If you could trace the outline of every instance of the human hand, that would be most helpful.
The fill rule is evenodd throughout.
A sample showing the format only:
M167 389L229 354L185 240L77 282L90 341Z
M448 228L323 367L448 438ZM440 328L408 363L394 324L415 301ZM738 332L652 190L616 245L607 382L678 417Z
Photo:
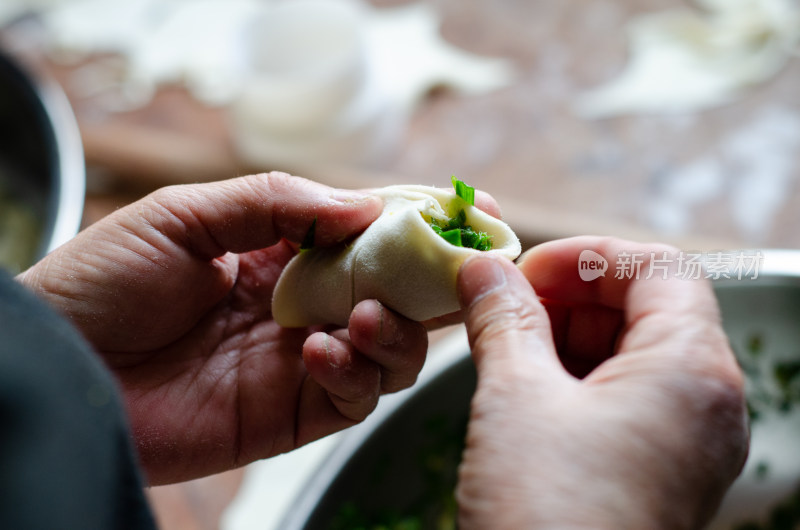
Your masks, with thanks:
M674 255L669 248L610 239L582 237L540 245L525 255L517 268L510 262L482 257L472 258L461 267L459 286L478 377L457 494L461 528L539 528L678 529L702 527L714 513L727 488L739 473L746 456L748 440L742 376L720 324L716 301L708 282L682 279L674 275L644 279L615 279L613 273L588 283L577 275L579 253L589 248L609 260L609 271L616 271L616 257L623 251Z
M361 421L374 408L380 393L395 391L413 384L426 356L427 336L423 326L400 317L374 301L361 302L353 311L347 329L282 329L271 320L272 291L284 266L296 254L296 246L286 241L301 242L316 218L315 245L326 246L354 237L380 214L382 202L372 195L333 189L296 177L274 173L208 184L164 188L94 224L21 275L19 279L67 317L95 347L121 383L140 458L151 484L174 482L214 473L284 452Z

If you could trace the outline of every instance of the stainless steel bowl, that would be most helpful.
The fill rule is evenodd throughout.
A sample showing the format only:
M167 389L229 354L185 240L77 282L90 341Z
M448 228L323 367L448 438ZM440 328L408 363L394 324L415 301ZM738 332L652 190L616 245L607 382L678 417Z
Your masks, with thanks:
M356 519L389 520L409 513L421 513L427 528L436 528L432 523L443 512L452 512L451 505L440 511L443 499L446 504L455 484L455 471L460 455L469 409L469 403L475 388L476 376L465 333L455 332L435 347L414 387L399 393L383 397L379 406L367 420L346 433L287 512L287 517L277 528L289 530L310 529L357 528Z
M85 187L85 172L82 147L78 128L70 106L62 90L54 82L35 75L9 55L0 53L0 130L0 197L4 202L0 217L0 248L14 250L3 253L9 257L0 264L13 271L23 269L76 234L79 228L83 210Z
M455 481L455 468L476 379L465 336L459 331L434 349L417 385L382 402L372 416L344 436L297 498L279 528L288 530L350 528L379 519L398 523L404 514L411 514L425 528L448 528L449 521L440 520L441 504ZM716 280L715 287L723 314L724 326L738 355L744 359L750 357L755 339L760 344L764 377L771 377L771 365L780 360L795 361L800 368L800 251L765 251L757 279ZM751 456L740 478L729 493L712 528L738 528L742 522L755 522L750 528L784 528L768 525L781 503L791 502L800 482L800 414L781 412L779 402L772 405L760 403L763 417L753 422ZM756 386L755 375L749 374L747 383L749 400L755 403ZM792 388L796 391L800 410L800 379L799 375Z
M724 500L717 517L710 526L710 530L745 528L749 530L793 528L800 528L800 396L800 251L766 251L758 278L754 280L722 280L715 283L726 332L746 375L746 391L751 412L751 449L746 466Z

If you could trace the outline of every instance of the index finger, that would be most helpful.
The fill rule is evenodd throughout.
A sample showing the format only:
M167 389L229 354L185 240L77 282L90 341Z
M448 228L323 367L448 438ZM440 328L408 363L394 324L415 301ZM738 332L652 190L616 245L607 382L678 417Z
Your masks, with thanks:
M502 218L500 207L495 199L489 194L480 190L475 190L475 206L479 209L498 219Z
M598 305L624 311L628 323L644 315L655 313L688 314L712 320L719 320L716 298L707 279L680 276L678 268L681 258L680 250L663 244L641 243L606 237L582 236L541 244L531 249L520 259L519 266L540 297L570 304Z
M551 242L536 247L523 258L519 266L541 297L562 301L568 304L612 308L622 312L624 330L618 337L617 354L648 353L639 373L651 384L647 374L672 368L706 374L712 382L724 378L734 386L740 384L741 374L722 327L718 305L710 283L700 274L698 279L679 274L678 265L681 255L678 250L665 245L636 243L619 239L587 236ZM604 276L580 275L579 263L581 254L588 250L607 261L608 267ZM626 372L630 365L614 363L605 366L603 378ZM634 255L641 261L641 267L628 274Z
M309 180L274 171L268 174L253 175L212 183L166 187L153 193L144 203L149 210L142 214L154 228L176 242L207 259L213 259L228 252L241 253L270 246L285 238L298 243L311 233L314 245L326 246L340 242L362 231L379 216L383 204L379 197L365 192L335 189Z

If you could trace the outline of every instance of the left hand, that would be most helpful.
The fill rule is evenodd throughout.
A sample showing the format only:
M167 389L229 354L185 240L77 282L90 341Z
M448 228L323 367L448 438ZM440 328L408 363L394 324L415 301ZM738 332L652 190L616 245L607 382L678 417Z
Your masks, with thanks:
M325 247L355 236L377 218L383 206L379 198L367 194L333 189L296 177L274 173L208 184L164 188L96 223L17 278L67 317L95 347L121 383L141 461L151 484L180 481L215 473L287 451L361 421L373 410L381 393L403 389L414 382L426 356L427 336L424 327L401 317L371 300L355 306L347 329L282 329L271 318L272 291L282 270L297 251L287 240L301 242L316 217L316 245Z

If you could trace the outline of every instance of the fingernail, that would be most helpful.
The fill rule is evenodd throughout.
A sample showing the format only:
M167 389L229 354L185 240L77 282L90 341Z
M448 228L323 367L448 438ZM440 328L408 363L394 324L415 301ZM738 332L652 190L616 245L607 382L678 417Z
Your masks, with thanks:
M398 341L398 330L397 323L389 316L387 316L384 306L378 301L379 313L379 322L378 343L383 346L390 346Z
M469 305L483 297L505 286L507 282L506 274L502 266L496 259L480 256L476 256L466 261L462 267L461 272L460 290L462 301L464 305Z
M330 196L331 200L338 203L350 205L364 203L372 201L379 200L378 196L368 193L359 191L347 190L337 190Z
M325 349L326 359L329 365L334 368L339 368L339 359L337 359L331 348L331 339L330 335L325 334L323 341L323 344Z

